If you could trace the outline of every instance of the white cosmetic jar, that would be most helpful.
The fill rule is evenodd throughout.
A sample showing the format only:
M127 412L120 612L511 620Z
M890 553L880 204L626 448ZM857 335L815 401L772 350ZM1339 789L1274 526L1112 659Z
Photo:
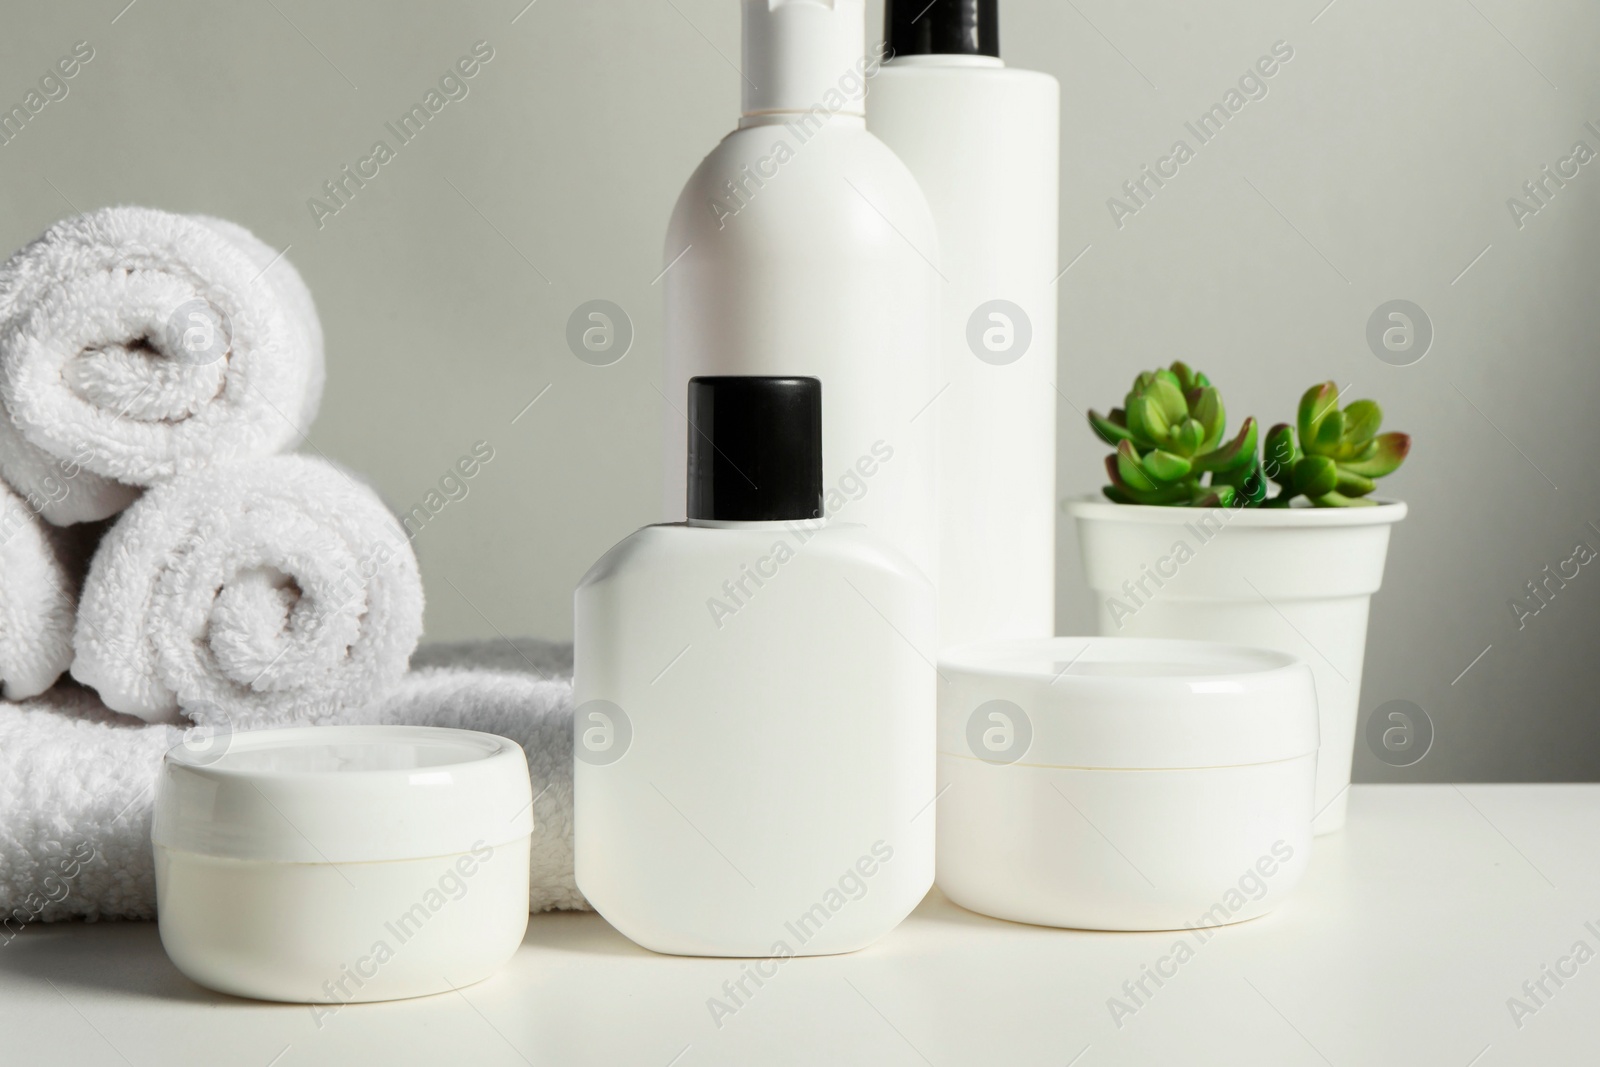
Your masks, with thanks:
M941 660L936 883L954 903L989 916L1042 925L1103 930L1163 930L1227 924L1259 916L1274 908L1301 879L1310 856L1318 734L1315 686L1310 668L1286 653L1193 641L1103 638L1054 638L987 642L948 650Z
M325 726L223 734L205 745L181 744L166 754L158 781L152 830L160 938L171 961L190 979L215 991L265 1000L334 1005L422 996L482 981L508 960L522 941L528 919L532 795L526 759L518 743L497 736L464 730L401 726Z

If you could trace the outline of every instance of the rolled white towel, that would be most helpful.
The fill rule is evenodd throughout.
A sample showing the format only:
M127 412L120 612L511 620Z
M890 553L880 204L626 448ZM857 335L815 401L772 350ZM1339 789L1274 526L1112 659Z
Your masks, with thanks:
M297 720L320 722L381 697L400 679L422 630L423 595L415 557L404 529L373 492L336 466L311 456L288 455L263 458L187 475L152 488L116 521L96 551L80 598L72 676L95 689L111 709L152 721L175 721L180 710L194 721L245 729Z
M91 528L62 529L43 522L31 505L0 482L0 671L5 699L18 700L34 696L50 688L69 667L73 658L72 639L79 590L87 562Z
M0 951L15 932L31 923L80 918L154 919L156 903L150 832L154 785L163 752L183 740L208 752L225 750L233 735L226 729L150 724L108 712L89 691L67 684L24 703L0 702ZM571 647L521 640L424 648L415 656L415 667L385 699L335 718L339 723L396 723L464 728L500 734L520 743L527 756L535 796L529 904L532 911L588 907L575 883L572 852Z
M308 289L287 259L232 222L134 207L111 207L62 220L0 266L0 407L0 475L39 507L47 521L64 524L107 518L126 507L143 487L218 462L268 455L298 443L317 411L324 379L322 330Z

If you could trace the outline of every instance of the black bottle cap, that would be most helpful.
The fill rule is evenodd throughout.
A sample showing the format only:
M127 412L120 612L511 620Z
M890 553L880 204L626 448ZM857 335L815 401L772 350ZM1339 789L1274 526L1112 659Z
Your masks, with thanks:
M1000 57L997 0L885 0L885 33L891 57L937 54L977 55Z
M823 516L821 382L812 377L709 376L692 378L688 385L688 460L687 517L692 520L759 521L815 519Z

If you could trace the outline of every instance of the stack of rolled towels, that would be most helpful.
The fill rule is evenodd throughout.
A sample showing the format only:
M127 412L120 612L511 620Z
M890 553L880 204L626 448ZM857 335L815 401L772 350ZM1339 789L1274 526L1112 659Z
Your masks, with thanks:
M175 744L225 745L234 731L304 723L403 723L485 730L518 740L527 756L535 794L530 909L583 907L571 860L571 647L529 641L415 648L422 630L423 594L415 558L405 528L358 477L316 455L297 454L320 401L324 372L322 333L310 295L288 260L231 222L136 208L112 208L63 220L0 267L0 690L0 946L30 923L75 918L151 918L157 904L150 841L151 807L160 755Z
M326 721L384 696L402 677L422 631L422 586L408 536L393 514L358 476L318 456L297 454L319 404L324 377L322 332L310 294L288 259L232 222L117 206L60 221L0 266L0 680L10 701L40 694L69 672L113 710L154 722L192 721L241 729L284 723Z

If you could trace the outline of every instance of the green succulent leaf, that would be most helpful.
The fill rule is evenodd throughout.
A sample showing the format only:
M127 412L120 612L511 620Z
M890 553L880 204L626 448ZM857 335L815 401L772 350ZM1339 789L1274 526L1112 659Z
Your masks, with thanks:
M1300 439L1308 449L1316 438L1317 428L1328 414L1337 409L1338 391L1334 382L1328 381L1312 387L1305 392L1300 400L1297 417L1297 425Z
M1202 424L1192 417L1185 417L1183 421L1175 427L1172 433L1172 443L1174 450L1186 456L1193 456L1202 450L1206 432Z
M1193 500L1192 505L1198 507L1231 507L1235 505L1238 494L1232 485L1219 485L1211 487Z
M1168 442L1171 428L1159 405L1147 396L1134 396L1129 402L1126 412L1128 425L1134 440L1148 447L1161 447Z
M1263 442L1263 469L1272 480L1286 489L1291 485L1294 465L1302 457L1295 443L1293 430L1288 424L1278 423L1269 430Z
M1110 500L1115 503L1122 504L1134 504L1139 503L1131 495L1114 485L1102 486L1102 493Z
M1340 460L1341 466L1346 466L1352 463L1364 462L1378 456L1379 446L1376 440L1370 440L1357 447L1348 447L1340 451L1347 453L1341 456Z
M1346 407L1343 412L1345 424L1343 434L1345 442L1349 445L1358 447L1363 446L1377 434L1382 422L1382 410L1376 402L1369 400L1357 400Z
M1372 479L1380 478L1392 473L1402 465L1408 455L1411 443L1410 436L1404 433L1390 432L1378 436L1373 443L1376 447L1371 457L1355 462L1342 463L1343 470Z
M1232 441L1220 448L1197 458L1194 463L1197 471L1224 472L1246 465L1256 458L1256 452L1258 436L1257 424L1253 416L1246 419L1239 432Z
M1342 507L1375 506L1375 502L1367 499L1347 497L1335 491L1311 498L1311 503L1317 507Z
M1205 435L1197 450L1208 452L1214 450L1222 441L1226 427L1226 415L1219 391L1213 387L1206 386L1191 390L1187 395L1190 410L1195 418L1205 429Z
M1212 485L1227 485L1237 490L1238 503L1244 506L1260 506L1266 499L1268 487L1268 480L1263 470L1259 456L1251 453L1250 462L1229 471L1212 475Z
M1115 456L1116 481L1131 489L1139 491L1151 491L1158 488L1157 483L1146 471L1137 452L1130 441L1124 441L1119 443Z
M1169 371L1161 371L1143 394L1158 405L1167 422L1175 424L1189 416L1189 406L1176 376Z
M1260 506L1266 500L1270 483L1262 467L1260 460L1257 456L1255 462L1247 469L1247 473L1240 479L1239 490L1247 496L1251 506Z
M1330 412L1317 423L1314 437L1304 443L1307 452L1323 455L1333 455L1337 450L1343 437L1345 425L1345 417L1343 412L1336 410Z
M1133 434L1127 425L1125 410L1115 407L1108 416L1102 416L1092 410L1088 414L1088 421L1096 433L1105 441L1113 446L1123 440L1132 440Z
M1376 487L1376 482L1372 479L1349 471L1341 467L1339 471L1338 478L1335 488L1336 492L1351 497L1360 497L1371 493Z
M1211 385L1206 375L1191 368L1182 360L1173 362L1170 369L1176 377L1181 389L1186 395L1199 388L1207 387Z
M1338 470L1334 461L1329 457L1308 455L1295 464L1291 485L1292 493L1315 498L1334 491L1338 480Z
M1119 451L1105 457L1105 467L1113 488L1129 494L1135 491L1134 487L1128 484L1123 477L1122 466L1123 461Z
M1157 486L1141 471L1137 472L1138 484L1131 484L1124 478L1123 467L1124 457L1120 452L1121 448L1132 448L1125 443L1119 447L1119 454L1106 457L1107 472L1112 484L1103 488L1104 495L1118 503L1166 506L1188 504L1195 490L1192 482L1186 481L1164 486Z
M1187 482L1165 487L1152 492L1136 494L1136 502L1153 506L1183 506L1192 503L1194 486Z
M1191 461L1181 456L1163 450L1157 449L1149 453L1142 458L1143 469L1158 483L1171 483L1179 481L1190 474L1192 467Z

